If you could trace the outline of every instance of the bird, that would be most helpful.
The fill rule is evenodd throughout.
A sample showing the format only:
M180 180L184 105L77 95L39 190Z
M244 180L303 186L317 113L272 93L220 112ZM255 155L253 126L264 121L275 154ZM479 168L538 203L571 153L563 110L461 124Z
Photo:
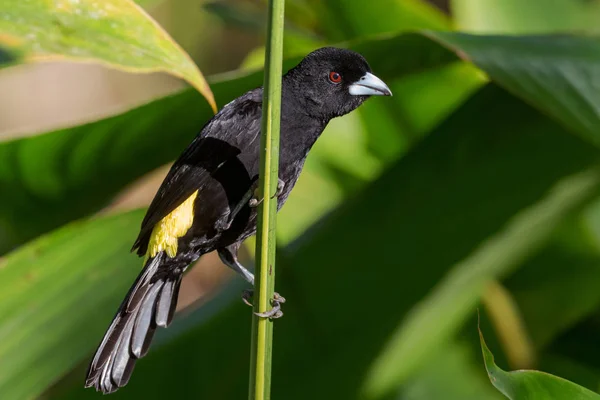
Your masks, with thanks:
M173 318L182 277L188 266L204 254L216 251L224 264L233 269L253 286L254 275L238 261L237 253L243 241L256 232L257 206L260 201L256 194L259 169L259 156L263 87L258 87L243 94L226 105L208 121L171 167L150 205L141 224L140 232L131 249L144 258L144 266L119 307L91 362L86 376L85 387L92 387L105 394L114 392L128 383L137 360L147 354L155 329L168 327ZM282 77L279 176L276 196L278 210L284 205L299 176L309 152L330 121L351 112L372 96L392 96L389 87L373 73L364 56L348 49L325 47L313 51ZM272 300L273 309L259 316L272 319L281 316L282 297L277 295Z

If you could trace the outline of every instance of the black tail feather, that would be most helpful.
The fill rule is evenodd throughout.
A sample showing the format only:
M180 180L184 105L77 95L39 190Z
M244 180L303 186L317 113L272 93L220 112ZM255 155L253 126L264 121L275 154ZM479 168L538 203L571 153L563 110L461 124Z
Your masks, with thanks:
M179 289L183 273L183 268L174 268L163 265L166 257L164 253L160 253L155 258L148 260L142 272L138 277L122 303L114 319L97 350L88 370L85 386L90 387L94 386L96 390L106 393L111 393L126 385L131 376L136 360L146 355L157 326L164 327L169 325L173 317L177 302Z

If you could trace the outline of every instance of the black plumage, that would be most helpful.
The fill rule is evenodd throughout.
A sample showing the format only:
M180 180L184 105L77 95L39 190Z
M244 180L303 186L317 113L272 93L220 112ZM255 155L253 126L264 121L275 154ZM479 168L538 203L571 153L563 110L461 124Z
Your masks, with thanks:
M228 104L210 120L173 165L151 204L143 221L139 235L132 249L147 257L144 268L125 298L97 351L88 370L86 387L94 386L99 391L110 393L125 385L129 380L136 360L146 354L156 327L168 327L173 317L182 276L187 267L203 254L217 250L222 260L252 284L255 277L237 261L237 251L243 240L256 232L256 209L248 205L259 174L259 154L262 87L248 92ZM371 73L369 65L361 55L347 50L332 48L322 48L308 55L302 62L283 77L282 87L281 134L279 175L282 185L278 198L278 208L284 204L299 176L308 153L331 119L351 112L372 95L392 95L386 85ZM152 236L157 225L196 192L193 208L193 220L188 230L176 239L177 251L170 256L165 250L148 255Z

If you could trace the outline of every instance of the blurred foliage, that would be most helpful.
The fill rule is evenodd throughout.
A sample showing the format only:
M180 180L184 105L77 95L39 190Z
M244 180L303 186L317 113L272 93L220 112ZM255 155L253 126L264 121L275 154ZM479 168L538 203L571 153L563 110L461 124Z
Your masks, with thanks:
M600 156L598 75L600 43L596 37L577 35L596 31L600 9L595 1L452 0L452 17L421 0L376 0L366 5L359 2L288 0L284 69L292 67L306 52L323 45L340 45L361 52L394 93L393 99L372 99L353 114L333 121L312 151L298 185L279 216L280 264L277 289L289 299L275 329L273 397L293 400L310 398L442 400L502 398L486 377L486 365L498 390L512 398L527 388L538 398L574 398L560 393L563 386L589 396L600 387L600 356L596 340L600 335ZM86 123L0 142L0 252L15 249L0 260L0 399L87 399L99 395L82 387L85 364L142 263L128 252L144 210L95 217L132 181L175 158L212 114L209 105L195 89L185 89L137 107ZM158 332L156 345L138 366L129 385L112 396L116 398L180 398L237 399L246 395L248 374L250 314L238 299L241 284L237 280L210 302L177 318L170 329ZM37 1L8 2L0 11L0 44L9 50L20 37L26 61L38 52L73 58L72 44L94 60L121 68L161 69L199 84L201 77L182 50L153 21L127 1L110 1L112 28L86 14L100 3L89 0L73 0L52 3L76 8L56 14ZM230 52L242 66L237 70L208 78L218 106L261 84L262 37L265 17L264 3L250 0L200 2L138 1L150 10L173 6L172 35L188 44L181 31L228 46L203 51L185 47L204 66ZM484 343L478 339L474 313L483 295L489 303L489 282L501 282L516 309L512 317L530 341L502 340L513 327L482 317L482 329L500 331L486 336L500 364L513 362L510 355L524 342L533 367L567 378L576 384L536 372L507 373L496 367ZM454 27L470 32L507 34L558 33L562 35L514 36L477 36L449 31ZM182 27L177 18L197 13L205 18L198 26ZM148 58L135 55L140 45Z
M17 49L4 45L7 47L0 47L0 68L4 68L15 64L19 62L23 54ZM1 41L0 39L0 43L2 43Z
M580 32L596 33L600 32L600 26L597 19L600 14L600 3L596 0L529 0L525 1L517 0L450 0L455 19L457 29L472 32L494 34L534 34L571 31Z

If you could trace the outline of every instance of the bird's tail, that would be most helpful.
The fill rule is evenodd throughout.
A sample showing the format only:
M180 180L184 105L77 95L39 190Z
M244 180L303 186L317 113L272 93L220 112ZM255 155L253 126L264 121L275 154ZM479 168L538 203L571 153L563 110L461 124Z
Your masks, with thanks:
M179 268L173 265L167 265L172 261L162 252L146 262L145 266L126 296L97 350L88 370L85 386L90 387L94 386L97 390L105 393L111 393L127 384L129 380L137 359L143 357L148 351L156 327L167 327L171 322L176 306L180 284L185 267Z

